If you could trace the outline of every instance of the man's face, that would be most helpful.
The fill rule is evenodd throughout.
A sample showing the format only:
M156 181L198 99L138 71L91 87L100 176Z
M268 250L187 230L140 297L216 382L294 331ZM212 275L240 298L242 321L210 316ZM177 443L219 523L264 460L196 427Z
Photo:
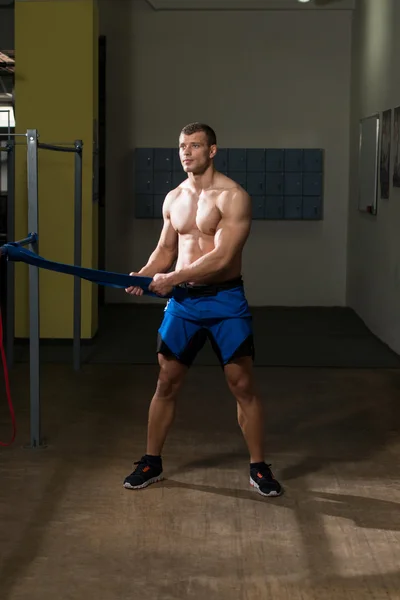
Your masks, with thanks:
M186 173L201 174L209 167L216 152L216 145L208 146L207 137L204 132L197 132L190 135L182 134L179 139L179 150L180 158L183 168Z

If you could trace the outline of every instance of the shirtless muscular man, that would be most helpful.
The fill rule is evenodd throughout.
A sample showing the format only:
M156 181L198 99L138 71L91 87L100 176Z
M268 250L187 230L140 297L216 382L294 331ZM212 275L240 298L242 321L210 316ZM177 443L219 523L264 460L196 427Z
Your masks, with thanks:
M213 160L217 152L216 133L207 125L193 122L182 129L179 140L179 155L187 179L166 196L163 206L163 228L157 245L146 264L137 274L154 278L149 289L162 297L176 288L181 293L168 301L158 335L159 376L149 410L146 454L136 463L137 467L123 482L127 489L141 489L162 479L162 449L174 418L176 397L186 373L205 341L209 339L223 369L228 386L236 400L238 419L250 456L250 483L262 496L277 496L282 493L281 487L264 460L264 421L261 401L255 390L253 375L254 349L251 314L245 295L241 274L243 249L250 232L252 215L250 196L238 184L215 169ZM142 295L143 289L132 287L125 291L133 295ZM174 271L170 270L176 261Z

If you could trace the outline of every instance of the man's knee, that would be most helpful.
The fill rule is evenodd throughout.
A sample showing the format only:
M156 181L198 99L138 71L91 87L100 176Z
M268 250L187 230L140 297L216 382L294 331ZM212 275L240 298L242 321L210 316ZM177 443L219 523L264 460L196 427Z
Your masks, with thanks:
M185 366L175 359L170 358L159 354L158 360L160 369L157 382L156 395L163 398L173 398L181 386L183 381L186 369Z
M254 396L252 361L250 357L245 357L225 366L224 370L228 385L231 391L237 399L239 401L250 401Z

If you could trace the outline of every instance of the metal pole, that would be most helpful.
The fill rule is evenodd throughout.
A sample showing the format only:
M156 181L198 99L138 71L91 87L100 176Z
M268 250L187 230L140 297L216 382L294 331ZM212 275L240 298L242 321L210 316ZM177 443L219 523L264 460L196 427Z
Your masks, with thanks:
M6 312L7 316L6 327L6 343L7 365L10 370L14 363L15 316L15 266L13 261L7 261L7 289ZM8 153L7 160L7 241L15 241L15 145L14 140L9 140L7 146Z
M39 354L40 332L39 295L39 269L29 264L29 304L30 326L30 414L31 436L31 447L34 448L41 446L40 429L41 424L40 413L40 367ZM27 130L27 165L28 187L28 225L29 233L38 233L38 134L37 130ZM30 243L30 250L34 252L38 253L38 242Z
M82 150L83 144L82 140L75 140L75 191L74 214L74 264L81 267L82 259ZM73 338L73 363L75 372L80 370L81 364L81 277L74 276L74 315Z

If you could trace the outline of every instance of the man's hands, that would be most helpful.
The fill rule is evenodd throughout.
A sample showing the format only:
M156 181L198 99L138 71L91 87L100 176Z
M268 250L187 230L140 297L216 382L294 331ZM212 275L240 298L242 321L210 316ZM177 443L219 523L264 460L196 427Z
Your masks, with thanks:
M173 279L173 273L161 274L163 273L159 273L154 275L153 280L149 286L149 290L161 296L165 296L169 294L172 290L174 286Z
M166 274L160 273L155 274L151 283L149 286L149 290L161 296L165 296L169 294L172 290L175 284L173 282L173 273L168 273ZM129 294L135 296L142 296L144 292L142 288L134 286L124 289ZM133 271L130 276L140 275Z
M136 286L132 286L125 289L125 290L128 294L136 296L142 296L143 294L144 293L142 288ZM132 272L128 275L133 276L135 276L139 274L135 272Z

